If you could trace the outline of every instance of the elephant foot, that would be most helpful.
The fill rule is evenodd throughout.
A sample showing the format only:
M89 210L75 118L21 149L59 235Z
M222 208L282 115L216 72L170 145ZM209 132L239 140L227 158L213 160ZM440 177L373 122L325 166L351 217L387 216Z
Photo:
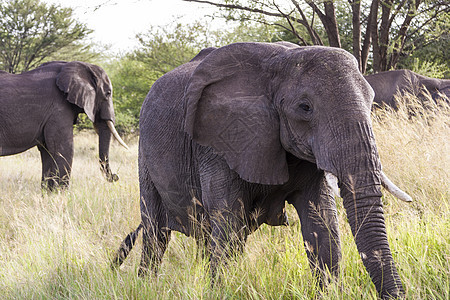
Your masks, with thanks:
M146 277L148 274L148 268L140 267L138 271L138 276L141 278Z
M100 160L100 169L105 176L107 181L110 182L114 182L119 180L119 176L116 174L112 173L111 169L110 168L108 160L104 161Z
M53 193L60 192L58 191L63 191L67 190L69 186L69 182L65 180L60 180L60 182L58 182L59 180L51 178L52 179L48 179L41 181L41 190L46 192Z
M119 180L119 176L116 174L110 173L112 174L107 174L106 177L107 181L110 182L114 182Z

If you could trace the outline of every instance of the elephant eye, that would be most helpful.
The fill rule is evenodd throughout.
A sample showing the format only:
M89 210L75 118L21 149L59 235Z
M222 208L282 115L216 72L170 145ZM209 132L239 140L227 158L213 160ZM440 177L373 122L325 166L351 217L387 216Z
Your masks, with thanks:
M106 94L107 97L110 97L112 93L110 92L112 91L107 91Z
M299 105L300 109L301 109L306 112L311 112L312 110L312 108L307 104L305 103L303 103Z

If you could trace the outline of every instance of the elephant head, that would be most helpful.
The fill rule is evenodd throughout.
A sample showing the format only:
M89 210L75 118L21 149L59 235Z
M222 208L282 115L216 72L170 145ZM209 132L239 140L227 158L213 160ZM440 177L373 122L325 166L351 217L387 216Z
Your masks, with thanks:
M316 164L317 168L337 176L348 219L361 257L379 293L384 297L402 295L404 291L393 261L387 238L381 198L382 171L371 123L370 114L374 92L358 70L357 63L353 56L340 49L324 47L300 47L290 44L271 44L237 43L218 49L208 54L196 68L189 80L185 94L186 101L185 130L198 144L212 147L241 178L249 182L268 185L282 185L289 181L289 167L286 159L287 153ZM293 203L297 210L302 209L297 203Z
M111 82L106 73L101 67L83 62L74 61L72 62L64 63L56 79L56 83L59 89L65 93L68 101L82 109L93 123L96 130L99 136L99 153L101 168L109 182L118 180L118 176L112 173L109 164L109 147L112 134L121 145L128 149L127 145L123 141L118 134L114 126L115 118L112 97L113 88Z

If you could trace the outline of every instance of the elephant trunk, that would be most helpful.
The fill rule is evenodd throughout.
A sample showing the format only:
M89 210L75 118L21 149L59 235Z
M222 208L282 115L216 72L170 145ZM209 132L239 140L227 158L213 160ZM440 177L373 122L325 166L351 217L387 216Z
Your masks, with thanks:
M365 266L382 298L401 297L404 293L401 281L395 266L388 242L381 198L381 189L382 177L381 166L370 121L364 120L359 122L355 122L353 126L344 126L340 129L341 135L332 139L341 147L334 147L337 151L329 155L330 160L319 167L338 176L340 190L349 223L360 255ZM321 148L322 152L327 150Z
M109 150L112 134L106 121L100 120L102 121L94 122L94 126L99 136L99 155L101 170L104 174L109 182L118 181L118 176L111 171L109 163Z
M382 298L398 297L404 294L403 287L395 266L388 242L381 198L380 184L376 184L365 186L357 185L353 186L349 183L345 183L340 185L348 220L359 252L362 260L376 287ZM367 175L360 174L357 176L367 177ZM352 181L353 177L346 181ZM360 180L355 179L356 183Z

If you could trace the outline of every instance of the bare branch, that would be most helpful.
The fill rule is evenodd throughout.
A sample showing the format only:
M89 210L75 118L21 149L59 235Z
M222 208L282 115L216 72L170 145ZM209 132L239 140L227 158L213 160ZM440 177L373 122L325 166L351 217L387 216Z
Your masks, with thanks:
M421 30L428 24L432 21L435 20L438 15L444 12L447 13L449 13L450 12L450 8L448 7L443 8L445 9L439 10L439 9L434 12L434 14L425 21L412 32L410 32L412 33L405 36L408 38L415 35L417 32Z
M230 9L236 9L250 12L257 13L269 16L278 17L283 17L283 15L278 12L278 13L268 11L256 8L252 8L244 6L231 4L223 4L209 1L205 0L183 0L181 1L189 2L193 2L212 5L218 7ZM303 23L299 20L295 18L289 16L289 18L290 18L296 22L301 23Z
M305 0L305 1L318 15L320 19L321 19L325 18L325 14L323 13L313 1L309 0Z
M280 14L282 14L288 23L290 27L290 29L289 29L286 27L282 26L282 27L291 32L305 45L307 45L306 41L300 36L292 23L289 17L289 16L292 12L288 15L282 12L279 6L273 0L273 5L276 7Z
M297 18L292 16L291 14L287 14L281 11L281 9L274 3L272 4L277 8L278 12L269 11L257 8L253 8L245 6L233 4L224 4L206 0L181 0L187 2L193 2L211 5L222 8L240 10L249 12L253 13L257 13L268 16L282 18L287 19L288 23L293 22L300 24L305 27L308 31L312 39L313 43L321 45L323 44L320 38L316 32L312 28L308 23L305 16L299 7L297 8L302 16L302 19ZM289 29L288 30L290 31L303 42L305 42L303 38L299 38L299 37L296 33ZM286 29L288 28L282 27Z
M323 45L323 43L318 34L314 31L313 27L314 17L314 13L312 20L311 25L309 25L305 15L298 2L299 1L293 0L291 0L291 1L296 8L299 13L304 21L305 25L304 26L307 30L312 40L313 44L318 45Z
M392 14L391 18L389 19L388 26L390 28L392 24L393 21L400 11L404 6L407 0L403 0L400 2L399 3L396 8Z

